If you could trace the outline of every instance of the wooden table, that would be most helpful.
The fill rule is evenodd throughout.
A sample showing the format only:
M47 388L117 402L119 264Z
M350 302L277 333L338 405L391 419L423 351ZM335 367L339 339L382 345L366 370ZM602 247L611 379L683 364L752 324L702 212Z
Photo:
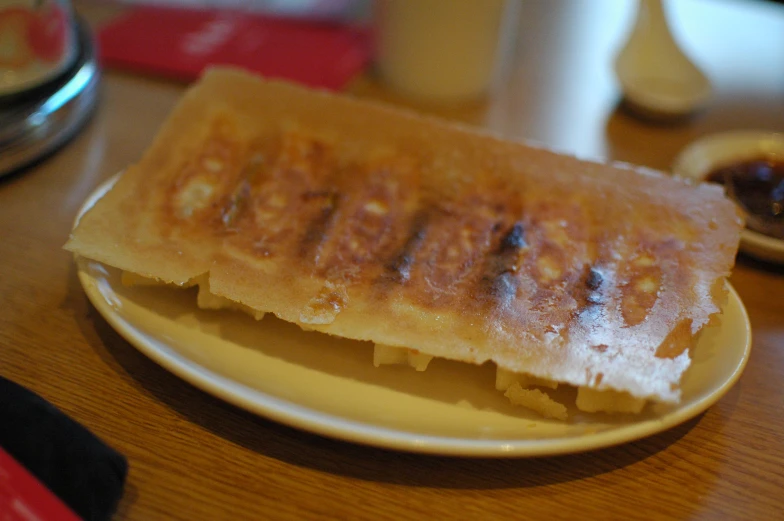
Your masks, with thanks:
M169 374L121 339L88 304L69 254L61 249L80 203L96 185L139 157L184 88L179 84L113 72L106 75L100 108L87 128L62 151L25 172L0 181L0 373L41 394L129 457L131 474L116 519L407 519L619 518L782 519L784 499L784 269L741 257L731 278L750 314L754 337L753 355L741 380L720 402L692 421L645 440L591 453L530 460L476 460L403 454L348 444L288 428L229 406ZM585 157L607 157L666 169L682 146L700 135L725 129L756 128L784 131L784 6L760 2L720 0L680 1L673 5L673 24L687 49L712 77L717 95L708 109L693 120L671 125L648 125L616 110L617 94L611 71L612 58L630 24L634 6L631 2L564 0L523 3L519 35L508 57L507 79L486 104L450 111L446 115L488 126L513 138L530 138ZM83 1L76 6L95 24L117 9ZM351 86L356 93L381 95L371 81L361 80Z

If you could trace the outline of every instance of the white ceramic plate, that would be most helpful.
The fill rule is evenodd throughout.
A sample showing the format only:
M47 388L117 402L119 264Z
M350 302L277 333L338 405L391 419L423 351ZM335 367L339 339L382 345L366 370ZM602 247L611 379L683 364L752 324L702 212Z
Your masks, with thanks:
M773 157L784 162L784 134L759 131L735 131L710 135L693 142L680 153L673 164L673 174L685 178L701 181L716 167L738 161L763 157ZM769 262L784 263L784 241L744 228L741 235L741 250L752 256Z
M494 388L495 369L490 363L480 366L435 359L425 373L401 366L373 367L371 344L343 340L304 330L269 316L259 321L238 312L197 310L193 290L122 286L118 272L91 260L79 259L79 278L89 299L107 322L135 347L168 370L196 386L228 402L274 420L323 435L381 447L433 454L496 457L540 456L585 451L638 439L664 430L692 418L717 401L739 378L749 355L751 343L750 326L743 305L732 287L719 326L704 330L693 352L693 364L683 379L683 400L679 406L657 409L649 407L639 416L586 415L570 407L570 422L548 421L511 404ZM87 209L109 188L107 183L84 204ZM563 389L558 397L574 403L574 391Z

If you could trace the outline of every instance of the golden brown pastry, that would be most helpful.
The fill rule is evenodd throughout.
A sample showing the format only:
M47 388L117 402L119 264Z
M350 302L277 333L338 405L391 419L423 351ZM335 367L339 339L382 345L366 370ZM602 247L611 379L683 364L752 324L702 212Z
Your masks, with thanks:
M687 347L719 308L738 245L741 223L734 206L716 185L692 185L657 172L587 162L395 109L263 79L234 70L217 69L209 71L181 100L140 162L128 168L111 191L83 216L66 246L70 251L141 276L179 285L199 283L205 292L323 333L407 349L416 356L441 357L479 364L491 360L508 373L523 373L540 381L565 383L589 390L614 390L629 398L677 403L680 381L690 362Z

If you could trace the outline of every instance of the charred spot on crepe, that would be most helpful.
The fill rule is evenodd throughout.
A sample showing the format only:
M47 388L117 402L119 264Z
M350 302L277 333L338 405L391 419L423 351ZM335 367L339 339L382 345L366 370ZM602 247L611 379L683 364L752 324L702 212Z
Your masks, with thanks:
M510 226L504 226L500 221L493 226L493 232L501 233L498 246L488 254L484 264L484 272L481 278L478 294L479 300L486 301L491 305L501 308L507 308L517 296L520 283L515 276L520 264L522 252L527 246L524 236L524 224L518 220Z
M599 290L601 286L604 281L604 277L601 272L597 267L590 267L589 270L588 276L586 279L586 284L588 288L593 292Z

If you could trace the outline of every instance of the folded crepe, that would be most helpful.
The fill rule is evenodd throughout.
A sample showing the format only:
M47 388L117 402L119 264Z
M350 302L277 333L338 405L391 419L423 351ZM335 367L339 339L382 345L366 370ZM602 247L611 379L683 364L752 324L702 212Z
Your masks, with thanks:
M260 78L232 69L212 69L185 94L140 162L126 169L114 187L82 217L66 245L67 250L125 271L127 283L153 281L181 286L199 285L201 307L238 307L261 317L266 312L310 330L376 343L376 363L408 362L422 370L431 357L498 365L498 385L513 400L550 416L565 417L542 388L560 383L579 387L578 406L586 410L640 410L646 401L677 403L680 398L679 383L690 362L688 348L725 299L724 279L733 267L742 222L719 186L689 183L654 171L588 162L397 109Z

